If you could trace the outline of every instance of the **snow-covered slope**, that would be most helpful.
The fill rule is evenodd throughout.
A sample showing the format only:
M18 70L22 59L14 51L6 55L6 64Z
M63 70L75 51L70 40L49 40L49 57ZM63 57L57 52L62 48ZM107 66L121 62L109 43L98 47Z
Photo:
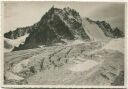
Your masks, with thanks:
M99 27L95 22L91 21L87 20L89 19L84 19L82 23L83 26L85 31L92 41L93 40L97 41L100 40L106 40L109 38L107 37L106 37L104 33L101 29L100 27L99 29Z

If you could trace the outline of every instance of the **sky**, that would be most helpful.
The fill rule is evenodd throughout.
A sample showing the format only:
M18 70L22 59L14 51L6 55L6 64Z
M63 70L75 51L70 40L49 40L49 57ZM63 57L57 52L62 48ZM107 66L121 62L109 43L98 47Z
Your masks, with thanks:
M124 25L125 9L125 5L124 3L104 2L54 2L50 1L50 2L43 1L35 2L15 1L8 2L10 1L6 2L4 2L4 23L4 32L7 32L11 30L15 30L16 28L21 27L30 26L39 21L44 14L54 5L54 7L60 8L69 7L78 11L82 18L87 17L88 17L94 20L104 20L108 22L113 27L117 27L122 30L124 30Z

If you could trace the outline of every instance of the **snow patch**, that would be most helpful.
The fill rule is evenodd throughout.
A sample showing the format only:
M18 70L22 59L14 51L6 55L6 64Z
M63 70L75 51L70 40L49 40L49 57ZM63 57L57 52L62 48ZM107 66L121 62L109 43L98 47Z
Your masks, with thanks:
M110 40L108 44L103 47L104 49L108 49L117 50L123 53L124 53L124 39L123 38L119 38L117 39L112 39L111 42Z
M69 68L70 71L78 72L87 71L93 68L99 64L95 61L93 60L88 60L83 63L76 64Z

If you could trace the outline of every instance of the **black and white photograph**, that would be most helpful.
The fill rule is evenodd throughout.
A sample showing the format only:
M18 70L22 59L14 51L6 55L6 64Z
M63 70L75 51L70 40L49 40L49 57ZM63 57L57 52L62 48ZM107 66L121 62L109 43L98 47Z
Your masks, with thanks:
M4 44L3 73L3 79L4 85L38 85L42 86L47 85L60 85L69 86L73 85L78 86L124 86L125 80L124 76L125 74L125 2L98 2L66 1L7 1L3 1L3 22L2 20L3 27Z

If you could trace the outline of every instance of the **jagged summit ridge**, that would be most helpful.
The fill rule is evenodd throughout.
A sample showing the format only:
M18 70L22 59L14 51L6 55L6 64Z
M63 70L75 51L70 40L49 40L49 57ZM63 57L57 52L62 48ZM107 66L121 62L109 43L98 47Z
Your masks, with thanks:
M61 38L64 38L67 33L61 34L64 32L62 31L68 32L69 29L70 33L67 34L71 37L68 37L68 39L79 38L86 38L86 33L85 33L83 28L82 27L82 20L78 12L75 11L75 10L68 7L63 9L60 9L52 7L47 13L46 11L46 13L42 18L39 23L39 27L42 31L42 25L48 24L48 27L54 27L49 29L53 30L61 36ZM64 27L65 27L65 29L61 28ZM57 32L59 31L60 33ZM80 32L81 31L83 32Z

